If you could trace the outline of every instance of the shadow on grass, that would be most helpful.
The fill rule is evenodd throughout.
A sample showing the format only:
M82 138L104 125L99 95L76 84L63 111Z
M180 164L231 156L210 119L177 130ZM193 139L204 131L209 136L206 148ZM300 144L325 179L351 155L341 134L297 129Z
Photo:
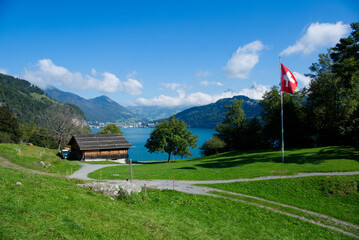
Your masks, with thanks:
M192 167L180 167L182 168L177 168L179 169L192 170L198 170L196 168Z
M317 165L329 160L333 160L344 159L354 160L359 162L358 150L351 147L326 147L324 148L301 149L295 150L287 150L285 154L285 164L293 163L298 164L310 164ZM196 166L206 168L228 168L241 166L254 163L262 162L266 162L281 163L282 159L281 151L247 151L245 152L230 152L206 158L202 163L195 165Z

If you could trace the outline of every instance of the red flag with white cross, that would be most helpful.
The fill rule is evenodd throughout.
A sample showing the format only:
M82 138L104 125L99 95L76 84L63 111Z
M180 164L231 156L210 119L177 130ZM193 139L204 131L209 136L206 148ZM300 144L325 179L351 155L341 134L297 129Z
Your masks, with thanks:
M282 64L281 65L281 91L284 91L291 94L294 92L298 84L298 83L291 71L286 67Z

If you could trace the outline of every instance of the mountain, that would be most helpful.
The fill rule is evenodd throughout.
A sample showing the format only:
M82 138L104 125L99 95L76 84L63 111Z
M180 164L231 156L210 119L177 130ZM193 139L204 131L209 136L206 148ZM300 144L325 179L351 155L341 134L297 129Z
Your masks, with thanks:
M214 103L197 107L193 107L183 111L175 115L176 118L184 120L187 124L188 127L195 128L215 128L217 124L223 122L226 114L226 110L225 106L231 104L233 100L238 99L244 102L242 106L247 119L249 120L254 117L259 117L261 110L261 108L257 100L251 99L245 96L236 96L232 98L221 99Z
M44 90L51 98L64 103L69 103L77 106L84 112L85 116L88 121L111 122L115 122L119 124L139 122L140 121L146 121L146 120L134 114L127 109L108 97L104 96L97 97L92 99L85 99L73 93L65 92L53 87Z
M188 106L178 106L172 107L152 106L130 106L126 108L137 115L150 121L167 118L189 108Z
M76 126L78 132L89 131L83 112L77 107L73 105L60 103L52 99L45 95L44 91L25 80L19 79L8 75L0 74L0 103L8 106L21 124L28 123L35 123L36 126L51 129L57 128L57 120L67 120ZM64 125L64 121L60 124Z

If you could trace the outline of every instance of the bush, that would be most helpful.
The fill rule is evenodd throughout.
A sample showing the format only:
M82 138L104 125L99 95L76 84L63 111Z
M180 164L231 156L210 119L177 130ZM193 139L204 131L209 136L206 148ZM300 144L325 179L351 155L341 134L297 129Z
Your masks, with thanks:
M0 143L11 143L12 141L9 133L1 131L0 132Z
M20 141L21 132L20 131L19 124L17 119L12 113L10 109L6 106L1 106L0 104L0 124L1 140L0 142L17 143Z
M206 156L219 153L225 151L226 143L221 139L215 135L213 135L211 139L205 142L200 148L201 155Z

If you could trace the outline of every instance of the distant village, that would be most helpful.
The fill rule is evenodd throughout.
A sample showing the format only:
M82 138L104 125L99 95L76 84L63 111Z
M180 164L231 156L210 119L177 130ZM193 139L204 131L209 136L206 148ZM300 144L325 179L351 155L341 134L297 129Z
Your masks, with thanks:
M140 122L128 124L119 124L111 122L107 122L91 121L87 121L88 124L91 129L98 129L103 128L108 125L111 124L115 124L119 127L123 129L124 128L154 128L155 126L158 122Z

